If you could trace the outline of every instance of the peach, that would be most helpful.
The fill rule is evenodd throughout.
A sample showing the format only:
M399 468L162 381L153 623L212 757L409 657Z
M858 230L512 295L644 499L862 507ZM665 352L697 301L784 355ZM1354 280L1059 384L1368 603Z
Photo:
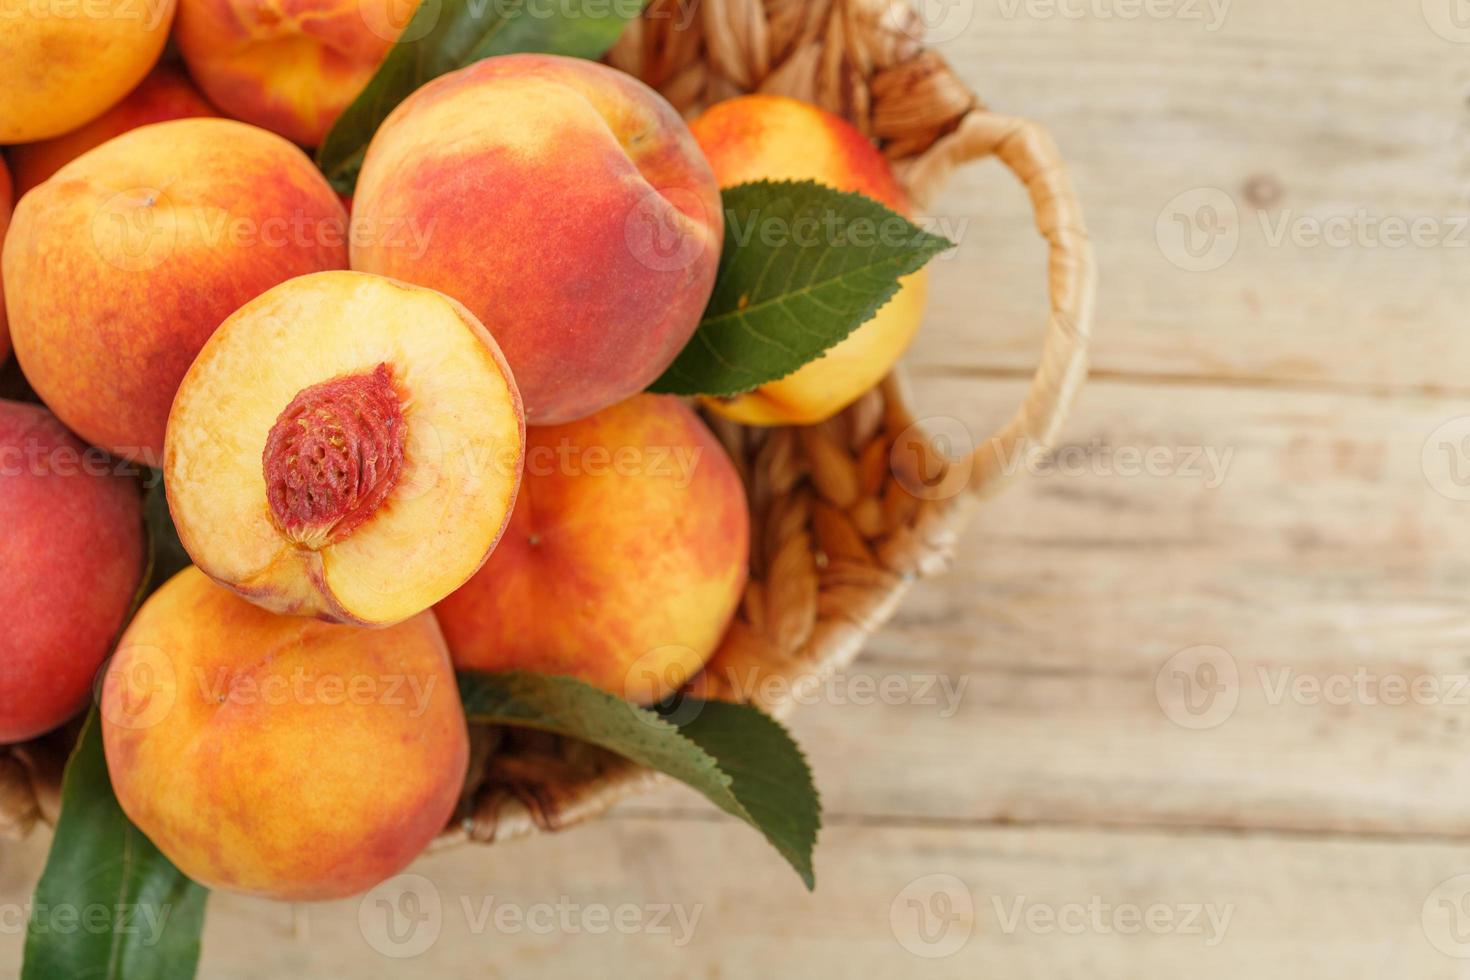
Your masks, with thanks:
M182 872L208 887L295 901L341 898L364 891L404 868L448 823L463 785L469 756L466 724L442 633L428 612L388 630L366 631L273 615L215 585L193 567L177 574L145 603L121 639L102 686L101 713L105 751L113 788L125 813Z
M175 38L192 74L212 101L230 115L272 131L305 146L317 146L339 115L362 91L415 11L415 0L180 0Z
M0 556L0 607L5 609L5 628L0 633L0 743L26 740L60 725L87 703L96 674L125 621L139 587L145 563L142 508L136 481L114 473L116 464L77 440L53 415L40 406L0 400Z
M17 146L10 151L18 195L42 183L68 162L118 135L147 124L181 118L212 117L218 115L182 72L170 65L160 63L123 100L89 123L53 139Z
M695 120L691 128L723 188L760 180L811 180L844 191L864 194L907 216L912 207L880 152L857 130L841 118L810 104L786 97L753 94L718 103ZM719 414L747 425L806 425L821 422L845 408L884 377L910 343L923 317L927 292L927 271L923 269L905 278L899 291L875 316L834 347L790 375L732 399L709 399L706 404Z
M219 119L185 119L154 124L127 132L82 155L25 195L17 205L3 257L4 288L14 349L28 380L51 409L82 438L125 458L158 466L169 409L178 384L201 347L226 316L273 285L304 273L346 267L346 214L333 191L303 152L278 136L238 122Z
M520 480L525 432L517 389L492 337L462 304L434 291L371 275L344 271L316 274L285 282L242 307L210 339L180 385L169 421L164 466L169 504L181 542L201 571L270 611L379 627L409 619L457 589L482 566L507 524Z
M13 202L13 193L11 177L3 158L0 158L0 257L3 257L3 246L10 220ZM11 347L8 325L4 302L3 279L0 279L0 363L4 362L9 355Z
M674 398L643 395L566 426L531 428L522 491L504 541L476 577L436 607L457 668L493 671L514 669L573 676L639 704L660 701L693 677L717 647L742 594L747 574L749 521L743 485L719 442L690 409Z
M487 59L428 83L395 109L370 143L354 198L352 267L436 288L466 303L494 333L515 373L531 424L555 424L579 419L641 391L667 367L691 337L711 294L723 235L723 215L714 179L681 118L660 96L631 76L589 61L542 55L517 55ZM386 229L429 228L426 246Z
M162 52L175 10L175 0L92 0L86 3L43 2L33 1L9 5L0 16L0 94L0 143L30 142L59 135L91 121L124 97L146 74Z

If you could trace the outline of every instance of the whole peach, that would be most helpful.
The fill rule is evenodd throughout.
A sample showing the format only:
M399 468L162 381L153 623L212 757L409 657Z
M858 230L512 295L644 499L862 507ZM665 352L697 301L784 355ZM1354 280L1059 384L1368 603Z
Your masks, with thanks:
M120 134L147 124L181 118L218 116L216 112L181 71L171 65L160 63L120 102L92 121L59 137L15 147L10 151L18 196L40 184L67 163L84 153Z
M484 60L427 84L394 110L370 143L353 203L352 267L436 288L466 304L494 334L516 375L530 425L571 422L636 394L662 373L691 337L711 294L723 235L723 214L713 176L679 115L659 95L629 75L589 61L540 55L517 55Z
M143 520L137 482L115 472L116 463L89 449L40 406L0 400L0 546L0 608L5 609L5 627L0 632L0 743L22 741L54 728L76 713L88 700L96 674L123 625L140 583L144 565Z
M307 147L317 145L343 110L361 92L415 11L417 0L181 0L175 36L191 73L210 98L229 115L273 131Z
M0 123L0 143L28 142L60 135L94 119L126 95L145 75L162 52L174 14L176 0L92 0L88 3L34 2L9 4L0 18Z
M157 466L161 461L167 417L176 389L196 354L227 315L270 287L301 274L346 266L346 217L338 198L304 153L280 137L242 123L220 119L184 119L150 125L122 134L69 163L18 202L3 257L4 286L13 344L27 379L52 410L81 437L118 455Z
M885 160L871 142L845 120L808 103L782 96L752 95L715 104L692 123L692 129L722 187L762 180L812 180L844 191L864 194L907 216L911 205ZM736 421L752 425L816 424L836 414L881 380L907 347L921 323L927 294L927 270L921 270L905 278L900 290L874 317L820 357L787 376L734 399L707 399L709 408Z
M692 411L676 399L645 394L568 425L530 429L521 494L502 542L477 575L436 607L457 668L495 671L513 669L574 676L639 704L660 701L694 676L717 647L742 594L747 576L749 521L743 486L722 446Z
M102 685L101 713L108 768L120 805L136 825L189 877L210 887L297 901L340 898L364 891L404 868L447 824L460 793L467 768L468 744L465 719L441 632L429 612L391 629L370 631L272 615L214 584L195 568L187 568L149 598L124 634Z

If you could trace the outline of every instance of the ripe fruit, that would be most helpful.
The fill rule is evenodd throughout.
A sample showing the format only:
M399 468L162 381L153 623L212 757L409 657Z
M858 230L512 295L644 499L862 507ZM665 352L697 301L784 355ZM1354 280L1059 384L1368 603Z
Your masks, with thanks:
M74 129L103 113L137 84L157 60L167 38L176 0L92 0L85 4L33 2L8 5L0 19L0 94L0 143L19 143L49 138Z
M0 548L0 608L5 609L5 627L0 632L0 743L21 741L51 730L72 716L87 702L95 675L109 651L138 590L144 566L143 521L137 483L113 472L116 464L89 450L42 407L0 400Z
M10 150L18 195L40 184L67 163L91 149L120 134L147 124L181 118L218 116L217 112L204 99L181 71L171 65L160 63L120 102L95 119L79 128L49 140L17 146Z
M694 121L691 128L723 188L757 180L812 180L844 191L862 193L907 216L911 204L882 156L861 133L842 119L815 106L787 97L752 95L717 103ZM836 414L880 381L907 347L922 320L927 292L927 269L905 277L901 290L876 315L825 354L786 377L732 399L709 399L707 405L719 414L748 425L813 425Z
M519 669L576 676L609 692L643 704L661 700L688 681L716 648L742 593L747 576L748 514L743 486L722 446L691 410L673 398L644 395L573 424L530 429L522 492L503 543L473 580L436 607L458 669L496 670Z
M371 142L354 197L352 267L430 286L462 301L494 331L517 378L531 425L570 422L640 392L668 366L690 337L710 297L723 234L723 216L714 179L681 118L661 97L631 76L588 61L535 54L487 59L428 83L395 109ZM382 229L430 226L426 247Z
M218 119L183 119L134 129L77 158L22 198L16 208L3 259L4 286L15 352L30 383L57 415L84 439L129 459L158 466L169 409L178 383L206 340L229 313L273 285L303 273L346 267L345 212L333 191L303 152L279 137L242 123Z
M216 586L194 568L179 573L145 603L122 638L103 685L101 713L108 768L119 802L132 821L189 877L210 887L298 901L340 898L364 891L405 867L446 824L464 783L468 749L466 725L442 635L432 615L426 613L388 630L368 631L273 615Z
M181 0L175 37L191 72L211 100L230 115L272 131L308 147L317 145L340 113L362 91L418 5L389 0Z
M375 627L402 621L426 609L461 585L481 566L501 535L516 497L526 434L515 384L490 334L460 303L431 290L361 273L329 272L284 282L241 308L210 339L182 382L170 416L164 466L170 506L181 541L202 571L263 607L279 612Z

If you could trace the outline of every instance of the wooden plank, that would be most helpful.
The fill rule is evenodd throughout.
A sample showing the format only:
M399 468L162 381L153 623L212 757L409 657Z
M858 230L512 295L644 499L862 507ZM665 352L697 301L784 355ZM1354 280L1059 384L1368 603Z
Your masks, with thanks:
M793 728L812 759L828 807L836 814L923 820L1248 827L1464 836L1470 828L1470 759L1464 750L1465 710L1470 701L1470 504L1440 496L1426 480L1420 453L1431 432L1461 406L1436 400L1280 392L1267 396L1224 388L1100 383L1083 393L1063 454L1086 473L1037 475L982 508L949 576L922 584L857 665L793 717ZM1199 646L1222 647L1233 660L1237 706L1202 730L1180 712L1178 683L1160 701L1155 681L1177 652ZM1017 384L920 378L921 401L973 424L1000 418L1018 395ZM1141 455L1158 447L1179 470L1132 476L1115 473L1129 449ZM1229 462L1219 485L1184 468L1201 448ZM662 798L659 805L688 807L683 795Z
M1297 975L1363 980L1394 977L1434 980L1463 977L1466 963L1435 948L1453 939L1439 897L1455 898L1457 882L1436 893L1438 884L1470 870L1470 854L1461 846L1141 833L838 826L824 831L817 893L811 896L757 837L734 823L622 817L576 831L488 851L444 853L415 864L408 879L364 899L297 907L226 895L212 895L200 974L215 980L288 976L385 978L413 973L444 978L603 976L631 971L650 977L892 977L897 976L1041 978L1279 976L1284 963ZM0 963L18 963L19 937L0 931ZM623 914L627 935L605 924ZM19 900L14 892L0 891L0 902ZM926 916L927 938L918 931L920 913Z
M1470 285L1464 46L1431 31L1418 3L1233 3L1220 31L1180 18L1136 20L1026 16L1027 0L1007 19L1005 3L975 3L976 21L967 33L938 47L996 110L1036 118L1052 130L1071 165L1097 246L1101 280L1095 365L1105 375L1212 378L1364 389L1467 389L1462 366L1470 361L1470 332L1463 328L1463 299ZM963 232L959 253L936 266L928 340L917 353L921 364L1029 371L1034 367L1044 310L1043 249L1031 230L1024 195L998 166L975 166L962 171L933 211L948 229ZM1172 263L1182 239L1170 213L1162 248L1156 226L1172 199L1200 188L1220 188L1239 247L1224 267L1199 273ZM1426 221L1431 247L1388 247L1375 220ZM1316 222L1334 228L1347 223L1348 247L1276 237L1285 229L1307 236ZM1195 193L1176 207L1190 217L1220 196ZM1071 9L1107 8L1114 0L1067 0Z

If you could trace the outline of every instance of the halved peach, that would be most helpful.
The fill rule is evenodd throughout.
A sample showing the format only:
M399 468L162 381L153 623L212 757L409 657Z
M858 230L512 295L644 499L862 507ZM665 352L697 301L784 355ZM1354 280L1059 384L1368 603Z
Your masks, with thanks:
M363 273L327 272L290 279L245 305L221 325L184 378L169 417L164 462L168 499L181 541L202 572L271 611L371 627L398 623L428 608L467 581L488 558L508 521L518 490L525 438L522 404L510 372L490 332L460 303L433 290Z

